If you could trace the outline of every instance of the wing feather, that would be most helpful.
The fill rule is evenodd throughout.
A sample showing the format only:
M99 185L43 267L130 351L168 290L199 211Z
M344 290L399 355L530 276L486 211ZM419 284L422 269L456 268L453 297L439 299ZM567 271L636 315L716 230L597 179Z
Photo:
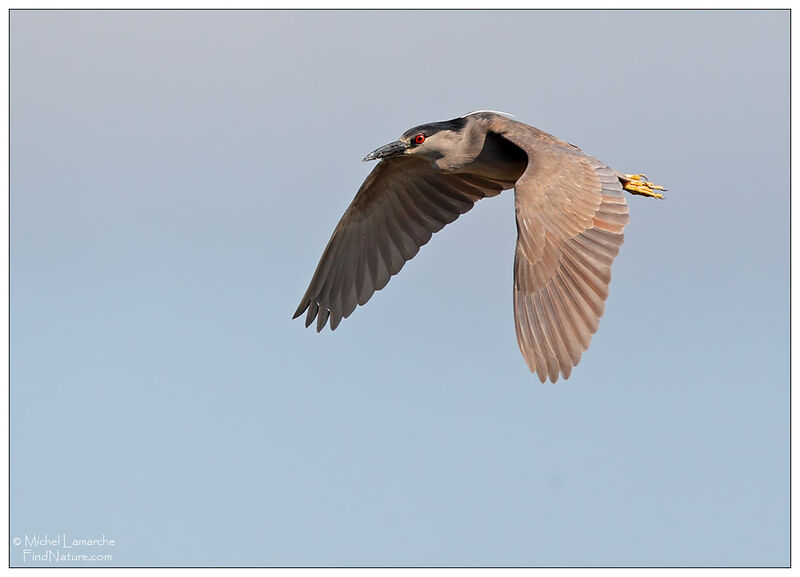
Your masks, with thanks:
M628 221L628 209L619 178L613 170L576 148L533 128L505 119L495 121L494 131L527 152L529 165L515 185L518 239L515 260L514 305L518 342L522 353L529 367L543 382L549 378L554 383L561 374L566 379L588 346L602 316L611 276L611 266L623 241L623 230Z
M434 234L472 208L477 200L498 194L503 186L487 178L465 174L444 173L424 160L409 158L389 158L381 161L366 179L338 224L321 258L310 284L295 313L295 318L306 311L306 327L317 319L316 328L320 332L328 322L333 330L360 305L365 304L375 292L386 285Z

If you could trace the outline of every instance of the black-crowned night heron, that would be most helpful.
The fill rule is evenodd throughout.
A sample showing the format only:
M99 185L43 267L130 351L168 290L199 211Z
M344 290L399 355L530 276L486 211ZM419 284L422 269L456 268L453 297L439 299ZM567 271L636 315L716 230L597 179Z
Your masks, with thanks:
M437 231L471 209L478 200L514 187L518 237L514 268L514 308L517 339L525 361L542 381L568 377L597 329L608 293L611 265L623 241L623 230L629 219L624 191L661 199L660 189L640 174L622 175L570 144L540 130L493 111L477 111L452 120L419 125L405 132L399 139L368 154L364 161L382 159L363 183L335 229L294 318L307 311L306 327L316 319L317 332L329 322L332 330L359 305L364 305L376 290L382 289Z

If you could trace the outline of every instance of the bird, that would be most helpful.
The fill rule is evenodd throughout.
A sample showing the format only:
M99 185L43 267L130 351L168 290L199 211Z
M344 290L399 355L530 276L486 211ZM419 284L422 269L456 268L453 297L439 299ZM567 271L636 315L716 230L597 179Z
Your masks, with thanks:
M335 228L293 319L305 313L306 328L316 320L317 333L329 324L331 331L380 289L431 239L432 235L468 211L480 200L514 188L517 236L513 280L513 307L518 346L529 369L543 382L568 378L588 347L602 315L611 278L611 266L623 242L623 231L630 218L624 192L661 200L664 188L649 181L644 174L621 174L574 145L498 111L477 110L451 120L422 124L405 131L400 138L369 153L363 161L379 161L364 181Z

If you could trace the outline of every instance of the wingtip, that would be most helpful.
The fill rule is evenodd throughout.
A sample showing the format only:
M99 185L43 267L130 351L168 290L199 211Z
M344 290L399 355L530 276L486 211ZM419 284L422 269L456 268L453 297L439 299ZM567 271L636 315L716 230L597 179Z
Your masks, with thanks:
M295 319L302 315L308 308L311 302L307 299L305 297L298 306L294 314L293 313L292 319Z
M317 318L316 328L316 332L319 333L323 330L327 322L329 317L329 313L328 309L324 307L320 307Z

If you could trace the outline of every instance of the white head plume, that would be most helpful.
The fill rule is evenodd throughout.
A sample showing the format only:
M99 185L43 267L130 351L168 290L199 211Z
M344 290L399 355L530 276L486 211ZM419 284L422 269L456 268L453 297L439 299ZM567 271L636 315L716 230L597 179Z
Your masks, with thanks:
M461 119L471 115L481 113L492 113L511 118L515 118L515 116L509 113L504 112L500 111L490 110L474 110L462 116Z

